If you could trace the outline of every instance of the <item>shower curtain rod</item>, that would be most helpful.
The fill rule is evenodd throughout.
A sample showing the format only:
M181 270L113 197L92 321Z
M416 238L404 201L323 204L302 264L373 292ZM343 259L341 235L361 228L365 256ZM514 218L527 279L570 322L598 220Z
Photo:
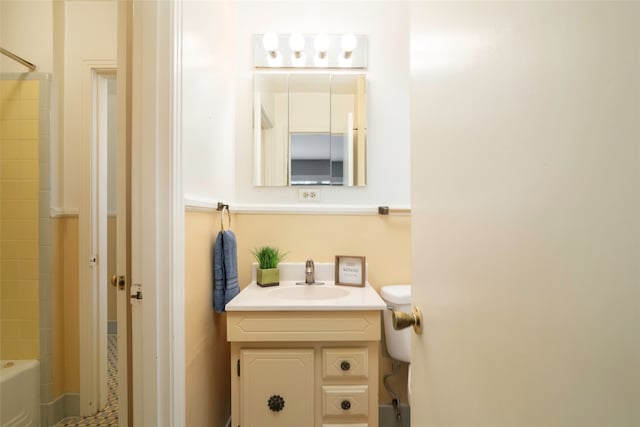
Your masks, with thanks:
M1 47L0 48L0 53L1 53L16 61L25 66L31 71L35 71L36 70L36 66L30 62L15 54L8 50Z

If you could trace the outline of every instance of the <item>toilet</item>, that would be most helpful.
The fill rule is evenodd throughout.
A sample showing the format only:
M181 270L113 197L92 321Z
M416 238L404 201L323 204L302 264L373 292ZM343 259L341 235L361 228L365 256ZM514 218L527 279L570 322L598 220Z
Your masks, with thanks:
M402 330L395 330L392 325L391 310L385 310L383 316L386 345L389 355L394 359L408 363L410 362L411 350L411 340L412 328L406 328ZM381 296L389 308L392 307L396 310L411 313L411 285L389 285L381 287Z
M392 358L403 362L410 363L411 359L411 335L413 331L411 327L400 330L394 330L392 322L391 310L385 310L383 314L383 319L386 347L389 354ZM390 285L382 287L380 293L387 306L400 311L411 313L411 285L404 284L402 285ZM411 405L411 365L409 365L408 401Z

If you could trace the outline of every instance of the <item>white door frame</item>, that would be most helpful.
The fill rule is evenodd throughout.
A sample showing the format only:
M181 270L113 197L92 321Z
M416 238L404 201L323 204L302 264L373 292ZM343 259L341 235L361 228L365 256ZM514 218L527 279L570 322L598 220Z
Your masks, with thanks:
M180 116L179 65L180 42L179 35L181 2L170 2L134 0L133 8L129 10L131 22L131 181L132 285L139 285L143 297L132 308L133 398L133 426L168 425L179 427L185 424L184 395L185 388L184 333L184 206L181 182Z
M130 117L131 135L131 283L141 285L143 298L132 307L131 327L132 335L133 426L162 425L183 426L185 421L184 382L184 205L181 182L180 115L179 68L181 3L134 0L133 5L119 10L119 26L131 26L124 43L132 52L120 77L131 78L131 84L122 81L118 87L130 87L131 106ZM96 387L99 368L97 358L100 352L96 345L99 292L91 287L81 285L91 280L91 266L89 261L93 256L90 242L91 194L90 185L85 185L82 192L80 227L80 407L81 415L94 414L99 392ZM92 120L94 112L91 101L95 83L93 77L97 71L116 68L115 60L86 60L83 82L83 136L85 141L92 141ZM91 182L93 151L90 144L83 144L83 182ZM106 356L106 317L105 313L105 352ZM103 305L106 309L106 286Z
M108 390L107 385L107 258L107 235L107 136L106 131L107 103L106 76L115 74L116 63L112 60L85 60L82 87L82 139L88 143L82 144L82 192L82 201L79 218L79 276L80 280L79 297L80 409L80 416L87 416L106 406Z
M132 394L130 389L132 369L131 363L131 314L129 298L131 271L131 220L130 216L131 204L130 196L131 184L130 152L131 146L131 62L132 6L130 2L118 2L117 75L117 117L116 192L117 231L116 245L117 251L116 274L124 278L124 284L118 284L117 297L117 304L118 336L117 340L118 364L118 421L119 427L128 427L132 424L130 408L132 399Z

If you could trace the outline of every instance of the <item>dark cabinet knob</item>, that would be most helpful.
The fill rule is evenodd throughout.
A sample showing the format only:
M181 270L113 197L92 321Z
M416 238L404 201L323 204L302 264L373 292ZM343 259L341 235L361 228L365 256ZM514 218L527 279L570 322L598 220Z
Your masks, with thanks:
M342 371L346 371L350 370L350 363L347 361L342 361L340 365L340 367Z
M269 398L268 402L268 406L271 411L276 412L283 410L285 403L284 399L279 395L274 395Z
M342 409L346 411L346 410L350 409L351 405L351 403L347 400L343 400L341 403L341 405Z

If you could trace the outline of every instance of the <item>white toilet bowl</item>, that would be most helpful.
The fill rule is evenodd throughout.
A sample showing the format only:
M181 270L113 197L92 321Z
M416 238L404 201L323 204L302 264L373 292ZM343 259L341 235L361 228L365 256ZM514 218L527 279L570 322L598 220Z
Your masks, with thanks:
M385 310L383 317L386 344L387 350L390 356L397 360L409 363L411 355L411 338L412 328L406 328L400 331L393 328L390 310ZM411 285L389 285L381 287L381 296L389 308L392 307L396 310L411 313Z
M411 359L411 338L412 328L406 328L402 330L395 330L392 325L391 310L385 310L383 314L383 319L386 345L387 351L392 358L403 362L410 363ZM389 285L381 287L381 296L387 306L397 310L409 313L411 312L411 285ZM408 401L411 405L411 366L409 365Z

